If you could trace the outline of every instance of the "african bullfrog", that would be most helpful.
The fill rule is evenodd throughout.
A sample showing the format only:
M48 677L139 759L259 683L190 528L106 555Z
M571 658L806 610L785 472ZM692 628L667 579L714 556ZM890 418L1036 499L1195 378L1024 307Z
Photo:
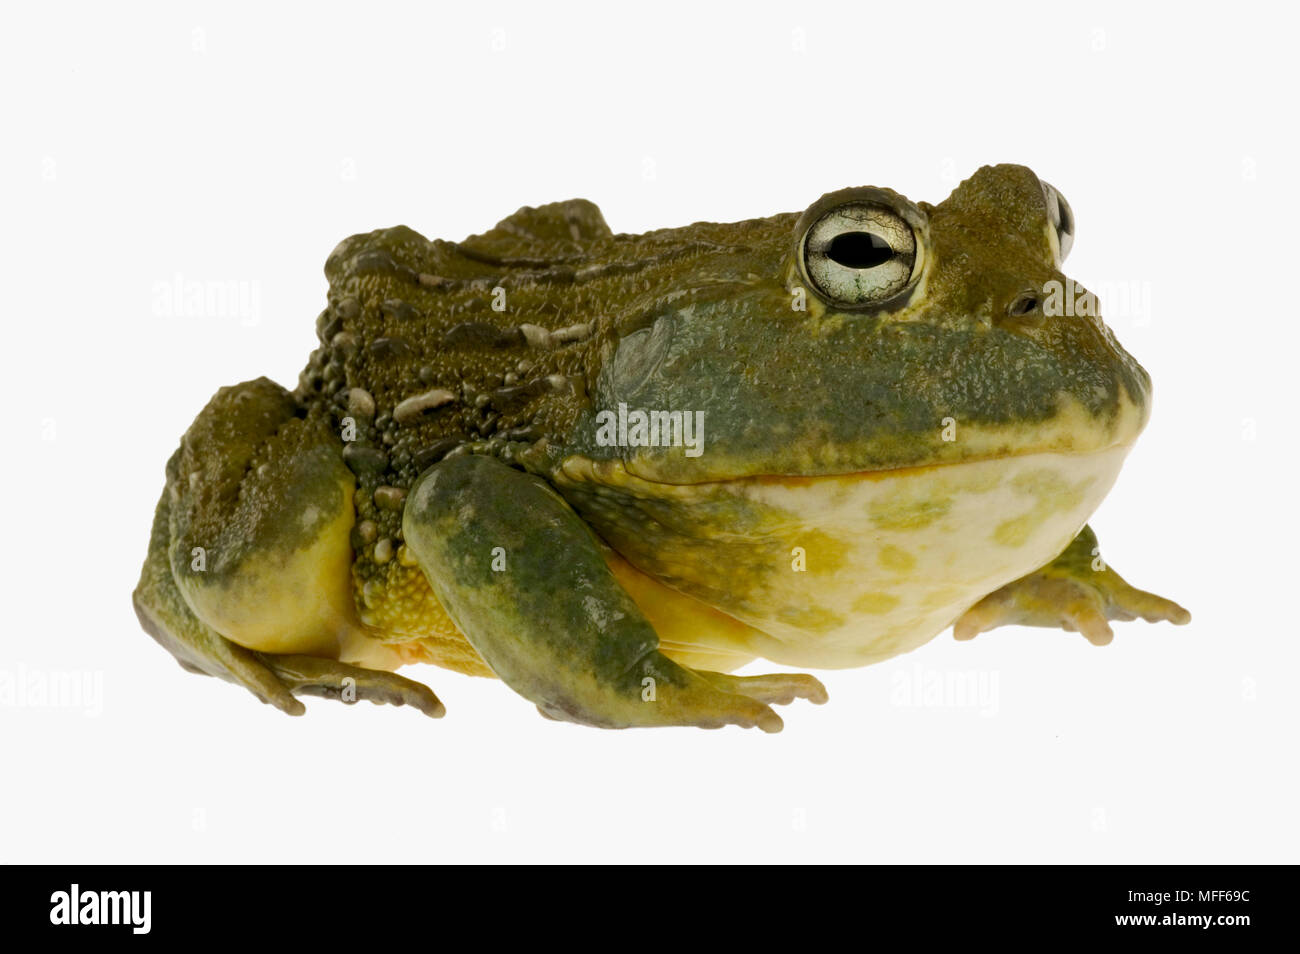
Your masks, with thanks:
M430 240L403 226L348 237L327 258L328 304L315 323L319 343L292 392L264 378L218 390L171 456L134 605L144 628L189 670L234 681L288 714L302 713L302 694L412 705L434 717L445 710L431 690L393 671L418 662L500 679L549 717L602 727L666 725L783 727L771 705L827 696L809 674L731 675L759 657L790 667L855 668L913 650L951 625L959 639L1008 623L1067 628L1104 644L1113 619L1189 620L1181 606L1130 586L1103 562L1088 521L1149 417L1150 379L1091 309L1054 308L1075 219L1061 194L1022 165L984 166L936 206L871 186L828 193L805 211L727 224L700 223L638 235L613 234L596 206L580 199L521 210L465 242Z

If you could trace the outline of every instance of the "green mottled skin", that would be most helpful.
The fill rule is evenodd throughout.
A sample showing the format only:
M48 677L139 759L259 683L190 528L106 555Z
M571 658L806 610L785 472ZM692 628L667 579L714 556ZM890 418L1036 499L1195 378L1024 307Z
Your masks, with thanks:
M824 694L804 677L753 677L757 682L680 668L655 651L655 633L606 567L607 544L649 573L657 554L713 537L722 566L742 577L775 573L771 555L746 550L744 531L774 517L722 492L690 511L674 511L673 499L630 490L625 479L575 481L563 470L566 461L607 462L656 487L771 476L807 477L892 470L1041 452L1086 453L1117 441L1126 414L1146 420L1149 379L1098 319L1055 320L1014 303L1064 276L1056 260L1044 190L1032 172L1018 166L983 167L941 204L912 206L923 268L906 292L882 307L847 306L810 289L801 272L800 241L812 213L613 235L595 205L579 200L520 211L489 232L458 243L426 238L403 226L351 237L326 262L330 300L317 321L318 345L292 394L264 380L224 390L194 424L173 461L136 602L146 628L191 667L240 682L287 711L296 709L207 618L268 572L254 557L274 555L280 567L329 532L351 487L351 580L357 604L422 576L483 661L548 715L599 725L740 723L780 727L766 703ZM595 414L620 405L705 412L707 453L690 458L679 448L600 447ZM291 691L337 694L338 673L322 670L314 649L292 666L274 653L258 655ZM440 709L407 680L379 673L367 697ZM662 570L657 577L727 609L728 575L686 581ZM640 678L648 672L670 690L654 717L640 716ZM196 577L186 568L192 546L213 547L212 576ZM498 545L512 554L507 575L485 569L480 557ZM980 436L975 442L943 439L944 419ZM421 394L435 396L422 411L410 403ZM414 554L399 564L388 543Z

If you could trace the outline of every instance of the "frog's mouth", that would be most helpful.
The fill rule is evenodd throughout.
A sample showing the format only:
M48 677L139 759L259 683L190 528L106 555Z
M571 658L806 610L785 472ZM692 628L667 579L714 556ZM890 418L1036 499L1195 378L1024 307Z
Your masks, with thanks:
M700 421L694 446L631 447L608 459L593 457L593 478L620 483L622 475L665 486L687 486L749 480L795 482L826 478L871 479L936 467L954 466L1048 453L1081 458L1119 446L1130 447L1147 424L1151 406L1146 394L1136 401L1125 394L1107 413L1096 414L1070 395L1061 394L1054 412L1042 422L1004 425L964 422L936 413L933 426L923 431L867 436L851 441L836 440L818 427L777 440L769 434L754 435L762 429L757 424L717 438L711 436L707 416Z

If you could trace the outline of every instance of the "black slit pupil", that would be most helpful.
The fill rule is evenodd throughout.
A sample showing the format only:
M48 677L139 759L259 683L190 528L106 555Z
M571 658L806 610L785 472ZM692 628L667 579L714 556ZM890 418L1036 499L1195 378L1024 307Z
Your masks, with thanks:
M875 234L866 232L847 232L838 235L829 243L826 253L831 260L844 267L858 269L866 269L878 266L890 260L893 255L893 251L885 240Z
M1064 203L1058 199L1058 214L1060 221L1060 232L1067 235L1072 234L1074 229L1071 215L1069 209Z

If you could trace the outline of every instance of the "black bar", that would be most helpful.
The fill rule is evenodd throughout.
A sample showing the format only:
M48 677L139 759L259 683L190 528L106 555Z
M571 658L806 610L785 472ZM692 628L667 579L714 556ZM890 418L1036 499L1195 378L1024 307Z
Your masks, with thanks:
M1290 898L1295 873L1288 867L865 867L855 870L825 870L812 878L781 866L719 873L715 868L653 870L648 866L553 873L425 867L339 865L304 867L182 866L160 867L33 866L7 868L11 887L0 902L5 938L149 943L153 940L249 943L254 937L368 945L404 932L426 933L431 948L447 942L440 932L485 929L499 942L515 930L532 946L557 925L578 937L598 925L605 944L624 931L628 946L671 944L676 932L664 922L680 909L688 924L708 912L711 930L724 930L771 943L774 919L786 930L858 937L864 950L902 930L919 941L1109 937L1180 944L1201 937L1228 944L1295 929ZM69 924L75 883L79 920L92 915L118 924Z

